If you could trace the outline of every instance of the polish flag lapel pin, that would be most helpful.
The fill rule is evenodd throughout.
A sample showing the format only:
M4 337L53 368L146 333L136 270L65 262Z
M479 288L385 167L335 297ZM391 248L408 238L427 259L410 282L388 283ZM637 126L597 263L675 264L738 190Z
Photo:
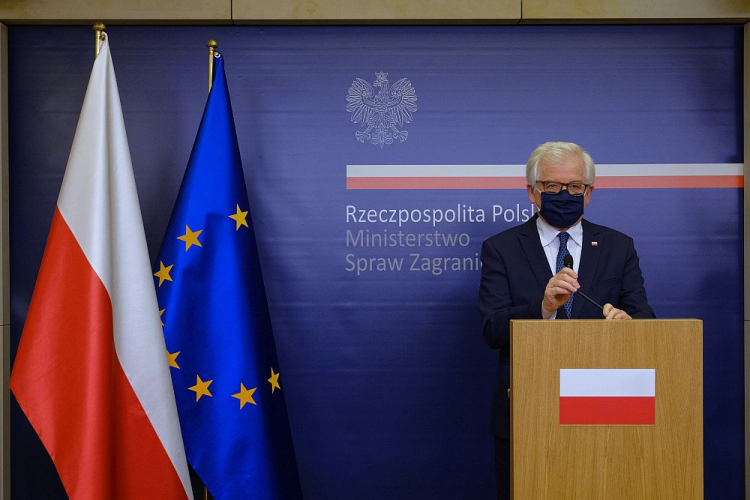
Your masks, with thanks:
M592 247L598 247L598 242L596 241L592 241L591 244Z

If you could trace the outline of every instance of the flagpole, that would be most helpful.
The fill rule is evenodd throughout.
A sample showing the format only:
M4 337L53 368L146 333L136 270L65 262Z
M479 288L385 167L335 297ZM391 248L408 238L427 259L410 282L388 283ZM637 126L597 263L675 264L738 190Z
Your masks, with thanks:
M102 34L106 27L102 22L98 22L93 25L93 29L94 29L96 34L95 45L95 55L98 56L100 48L100 42L103 38Z
M213 73L213 61L215 53L215 49L218 48L218 44L215 40L211 39L205 44L208 48L208 89L210 93L212 87ZM207 488L201 479L201 483L203 487L203 496L204 500L209 500L209 493Z
M206 45L209 51L209 59L208 64L209 62L208 79L208 88L210 92L212 86L213 68L213 60L215 56L215 50L220 45L214 40L209 40Z

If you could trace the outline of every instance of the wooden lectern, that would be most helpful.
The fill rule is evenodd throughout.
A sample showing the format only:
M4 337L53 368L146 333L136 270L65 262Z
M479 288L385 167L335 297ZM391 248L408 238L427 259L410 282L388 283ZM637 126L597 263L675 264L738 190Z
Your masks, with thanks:
M703 498L703 375L702 322L698 320L633 320L629 321L573 320L560 321L514 320L511 324L511 415L512 500L563 499L579 500L668 499L683 500Z

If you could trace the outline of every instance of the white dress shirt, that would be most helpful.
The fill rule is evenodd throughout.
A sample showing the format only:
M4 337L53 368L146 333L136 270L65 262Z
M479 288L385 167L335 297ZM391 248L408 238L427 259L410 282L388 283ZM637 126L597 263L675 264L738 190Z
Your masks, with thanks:
M536 223L541 243L545 253L552 275L556 275L556 263L560 245L560 240L557 236L561 231L551 226L538 216ZM581 223L580 221L565 231L569 234L567 245L568 251L573 258L573 270L578 274L583 239L583 232ZM546 319L556 319L556 313Z

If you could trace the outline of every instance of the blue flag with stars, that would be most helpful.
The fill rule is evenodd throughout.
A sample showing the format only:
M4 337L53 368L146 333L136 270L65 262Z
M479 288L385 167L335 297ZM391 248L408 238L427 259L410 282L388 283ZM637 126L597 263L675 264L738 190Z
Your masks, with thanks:
M278 363L227 85L222 56L217 54L213 83L174 209L157 260L155 277L170 367L188 461L215 499L255 498L260 499L287 499L302 498L284 398L282 372Z

